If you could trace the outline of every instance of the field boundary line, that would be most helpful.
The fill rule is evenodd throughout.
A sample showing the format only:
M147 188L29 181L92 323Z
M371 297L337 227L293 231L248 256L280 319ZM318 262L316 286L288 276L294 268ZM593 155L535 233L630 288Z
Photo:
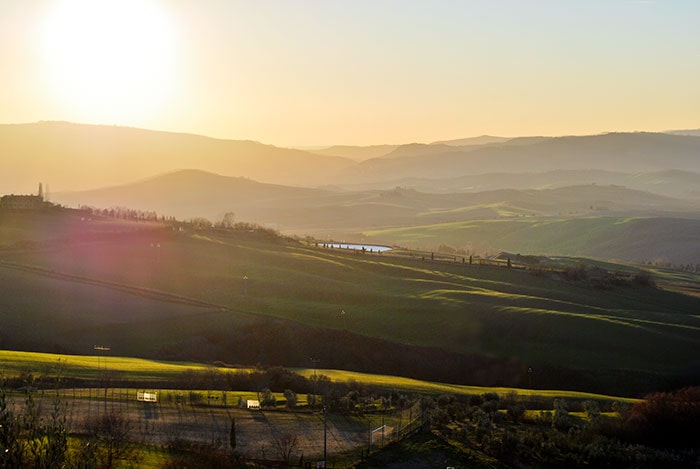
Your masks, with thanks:
M129 285L107 280L101 280L53 270L14 262L0 261L0 267L32 273L67 281L103 287L131 294L161 301L204 307L224 308L224 306L211 303L201 300L158 290Z

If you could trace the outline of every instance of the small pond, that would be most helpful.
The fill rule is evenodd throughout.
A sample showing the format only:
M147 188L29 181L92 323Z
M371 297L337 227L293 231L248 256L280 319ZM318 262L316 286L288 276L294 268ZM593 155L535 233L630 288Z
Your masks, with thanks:
M317 243L321 247L343 249L362 250L370 252L383 252L391 250L392 248L387 246L364 244L340 243Z

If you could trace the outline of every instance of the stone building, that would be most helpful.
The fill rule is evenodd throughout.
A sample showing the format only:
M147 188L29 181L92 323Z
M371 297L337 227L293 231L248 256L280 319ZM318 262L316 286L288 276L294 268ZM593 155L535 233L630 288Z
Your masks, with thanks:
M38 210L47 206L48 202L45 202L42 184L40 182L39 187L38 195L17 195L13 194L0 197L0 208L4 209L21 210Z

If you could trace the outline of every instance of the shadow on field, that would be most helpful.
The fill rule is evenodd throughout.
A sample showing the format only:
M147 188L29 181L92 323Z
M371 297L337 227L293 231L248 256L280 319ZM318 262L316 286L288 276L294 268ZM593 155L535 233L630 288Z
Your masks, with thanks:
M145 401L142 405L143 415L144 419L149 420L154 420L159 418L159 410L156 405L152 403L147 403Z
M261 411L257 412L251 412L252 420L257 423L262 423L269 424L269 421L266 415Z

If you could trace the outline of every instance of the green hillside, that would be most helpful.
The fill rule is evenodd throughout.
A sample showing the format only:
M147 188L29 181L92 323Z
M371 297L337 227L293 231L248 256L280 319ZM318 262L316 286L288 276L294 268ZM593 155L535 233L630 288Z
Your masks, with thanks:
M632 395L692 377L700 340L699 299L659 288L627 286L601 291L586 285L513 269L382 255L361 254L316 246L273 236L267 231L174 229L143 224L144 230L99 234L99 227L115 221L95 219L83 222L91 235L64 238L28 247L11 246L0 251L0 348L86 354L94 344L109 344L115 354L166 359L309 367L309 357L320 357L323 367L392 374L463 384L525 386L533 378L534 386ZM68 215L64 221L54 220L52 230L60 233L62 224L76 222ZM528 376L529 365L536 371Z
M120 376L131 382L158 382L162 386L168 383L181 382L184 375L194 373L205 373L213 371L220 373L245 373L253 370L249 368L216 367L194 362L170 362L128 357L114 356L104 353L100 355L68 355L45 353L0 350L0 378L12 377L31 372L36 377L54 378L59 376L63 379L98 380L103 378L106 369L115 376ZM339 370L309 368L292 370L298 374L312 380L314 374L327 377L338 383L353 382L379 389L400 390L407 393L469 395L482 394L486 392L496 392L503 395L514 391L523 396L535 395L548 398L558 398L634 401L628 398L579 392L551 390L537 390L483 387L439 383L396 376L361 373Z
M534 254L593 257L645 263L650 261L665 262L684 265L700 263L700 251L696 248L700 242L700 221L695 219L677 218L591 216L579 218L535 217L495 220L474 220L381 230L367 231L363 234L378 242L396 244L413 248L436 249L441 243L482 253L504 251Z

